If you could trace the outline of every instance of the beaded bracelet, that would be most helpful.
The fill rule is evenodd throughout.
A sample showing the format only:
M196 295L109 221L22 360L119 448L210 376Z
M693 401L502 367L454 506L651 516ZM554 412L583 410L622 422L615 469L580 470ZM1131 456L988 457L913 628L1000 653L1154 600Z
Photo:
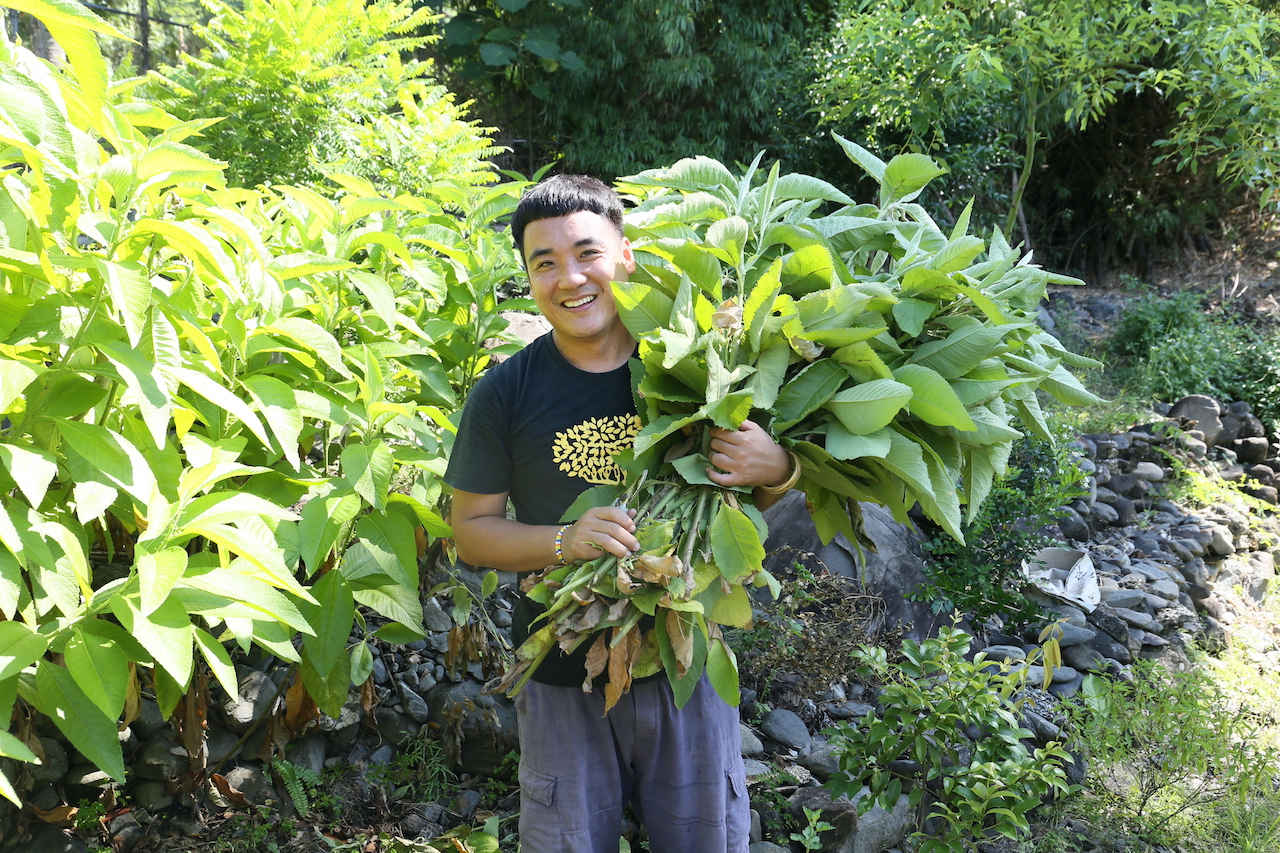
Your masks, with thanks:
M560 527L556 535L554 544L556 561L561 565L565 565L566 563L563 552L563 541L566 531L574 525L570 523L566 523Z
M799 481L801 474L801 461L797 454L790 450L786 450L792 462L792 472L786 481L776 486L762 486L761 488L766 492L770 494L783 494L790 490Z

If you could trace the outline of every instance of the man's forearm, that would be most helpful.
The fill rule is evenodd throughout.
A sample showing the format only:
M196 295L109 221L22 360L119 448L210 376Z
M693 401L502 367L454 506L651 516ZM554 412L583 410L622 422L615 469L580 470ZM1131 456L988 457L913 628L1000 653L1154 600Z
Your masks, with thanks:
M528 525L511 519L494 516L485 516L453 523L455 540L459 558L472 565L518 572L539 570L557 562L555 554L555 538L558 526Z

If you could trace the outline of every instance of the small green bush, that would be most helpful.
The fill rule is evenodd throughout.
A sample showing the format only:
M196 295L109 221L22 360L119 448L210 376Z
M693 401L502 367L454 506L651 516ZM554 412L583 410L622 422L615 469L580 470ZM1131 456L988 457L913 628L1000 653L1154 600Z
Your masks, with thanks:
M881 684L880 717L869 715L856 724L842 723L827 731L838 756L840 770L825 785L835 793L853 796L865 785L871 792L859 802L864 815L877 803L889 811L905 790L913 808L921 808L928 791L927 818L937 818L938 835L915 832L918 853L939 853L974 849L975 840L993 834L1015 839L1030 828L1026 814L1050 797L1071 792L1062 765L1070 756L1055 742L1033 752L1022 742L1032 734L1019 725L1017 692L1024 678L1003 665L995 666L981 654L967 661L972 637L957 628L947 627L925 642L903 641L901 663L889 664L884 648L865 647L856 654L859 676ZM964 734L975 729L982 734L974 741Z

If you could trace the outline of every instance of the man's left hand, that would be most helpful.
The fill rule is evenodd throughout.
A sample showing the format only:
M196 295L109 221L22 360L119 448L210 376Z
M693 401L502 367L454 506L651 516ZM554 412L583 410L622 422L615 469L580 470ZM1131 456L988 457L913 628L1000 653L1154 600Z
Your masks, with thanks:
M736 432L712 426L709 459L711 466L707 470L708 477L719 485L753 487L777 485L787 480L791 473L791 458L762 427L747 419Z

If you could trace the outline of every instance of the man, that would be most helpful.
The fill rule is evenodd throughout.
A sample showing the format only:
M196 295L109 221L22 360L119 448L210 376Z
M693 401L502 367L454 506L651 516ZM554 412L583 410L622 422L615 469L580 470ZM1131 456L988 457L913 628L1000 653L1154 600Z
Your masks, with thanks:
M513 216L512 234L525 266L534 300L553 330L486 374L468 397L445 480L454 488L452 522L459 557L470 564L523 572L638 550L632 511L616 507L593 508L572 524L560 524L562 513L586 487L622 480L610 456L629 445L639 427L627 363L637 346L616 310L611 284L634 273L635 259L623 232L621 199L606 185L586 176L553 176L527 192ZM523 853L616 853L623 809L629 802L648 832L653 853L742 853L748 846L748 804L740 752L738 716L703 679L685 708L677 710L665 674L638 682L605 717L602 691L582 692L586 643L571 657L554 650L516 699L521 747L521 841ZM763 487L788 481L791 460L761 427L747 421L739 431L713 430L709 476L720 485ZM513 643L522 643L541 608L522 597L513 619ZM757 500L768 503L777 496L757 487ZM507 518L508 498L516 518Z

